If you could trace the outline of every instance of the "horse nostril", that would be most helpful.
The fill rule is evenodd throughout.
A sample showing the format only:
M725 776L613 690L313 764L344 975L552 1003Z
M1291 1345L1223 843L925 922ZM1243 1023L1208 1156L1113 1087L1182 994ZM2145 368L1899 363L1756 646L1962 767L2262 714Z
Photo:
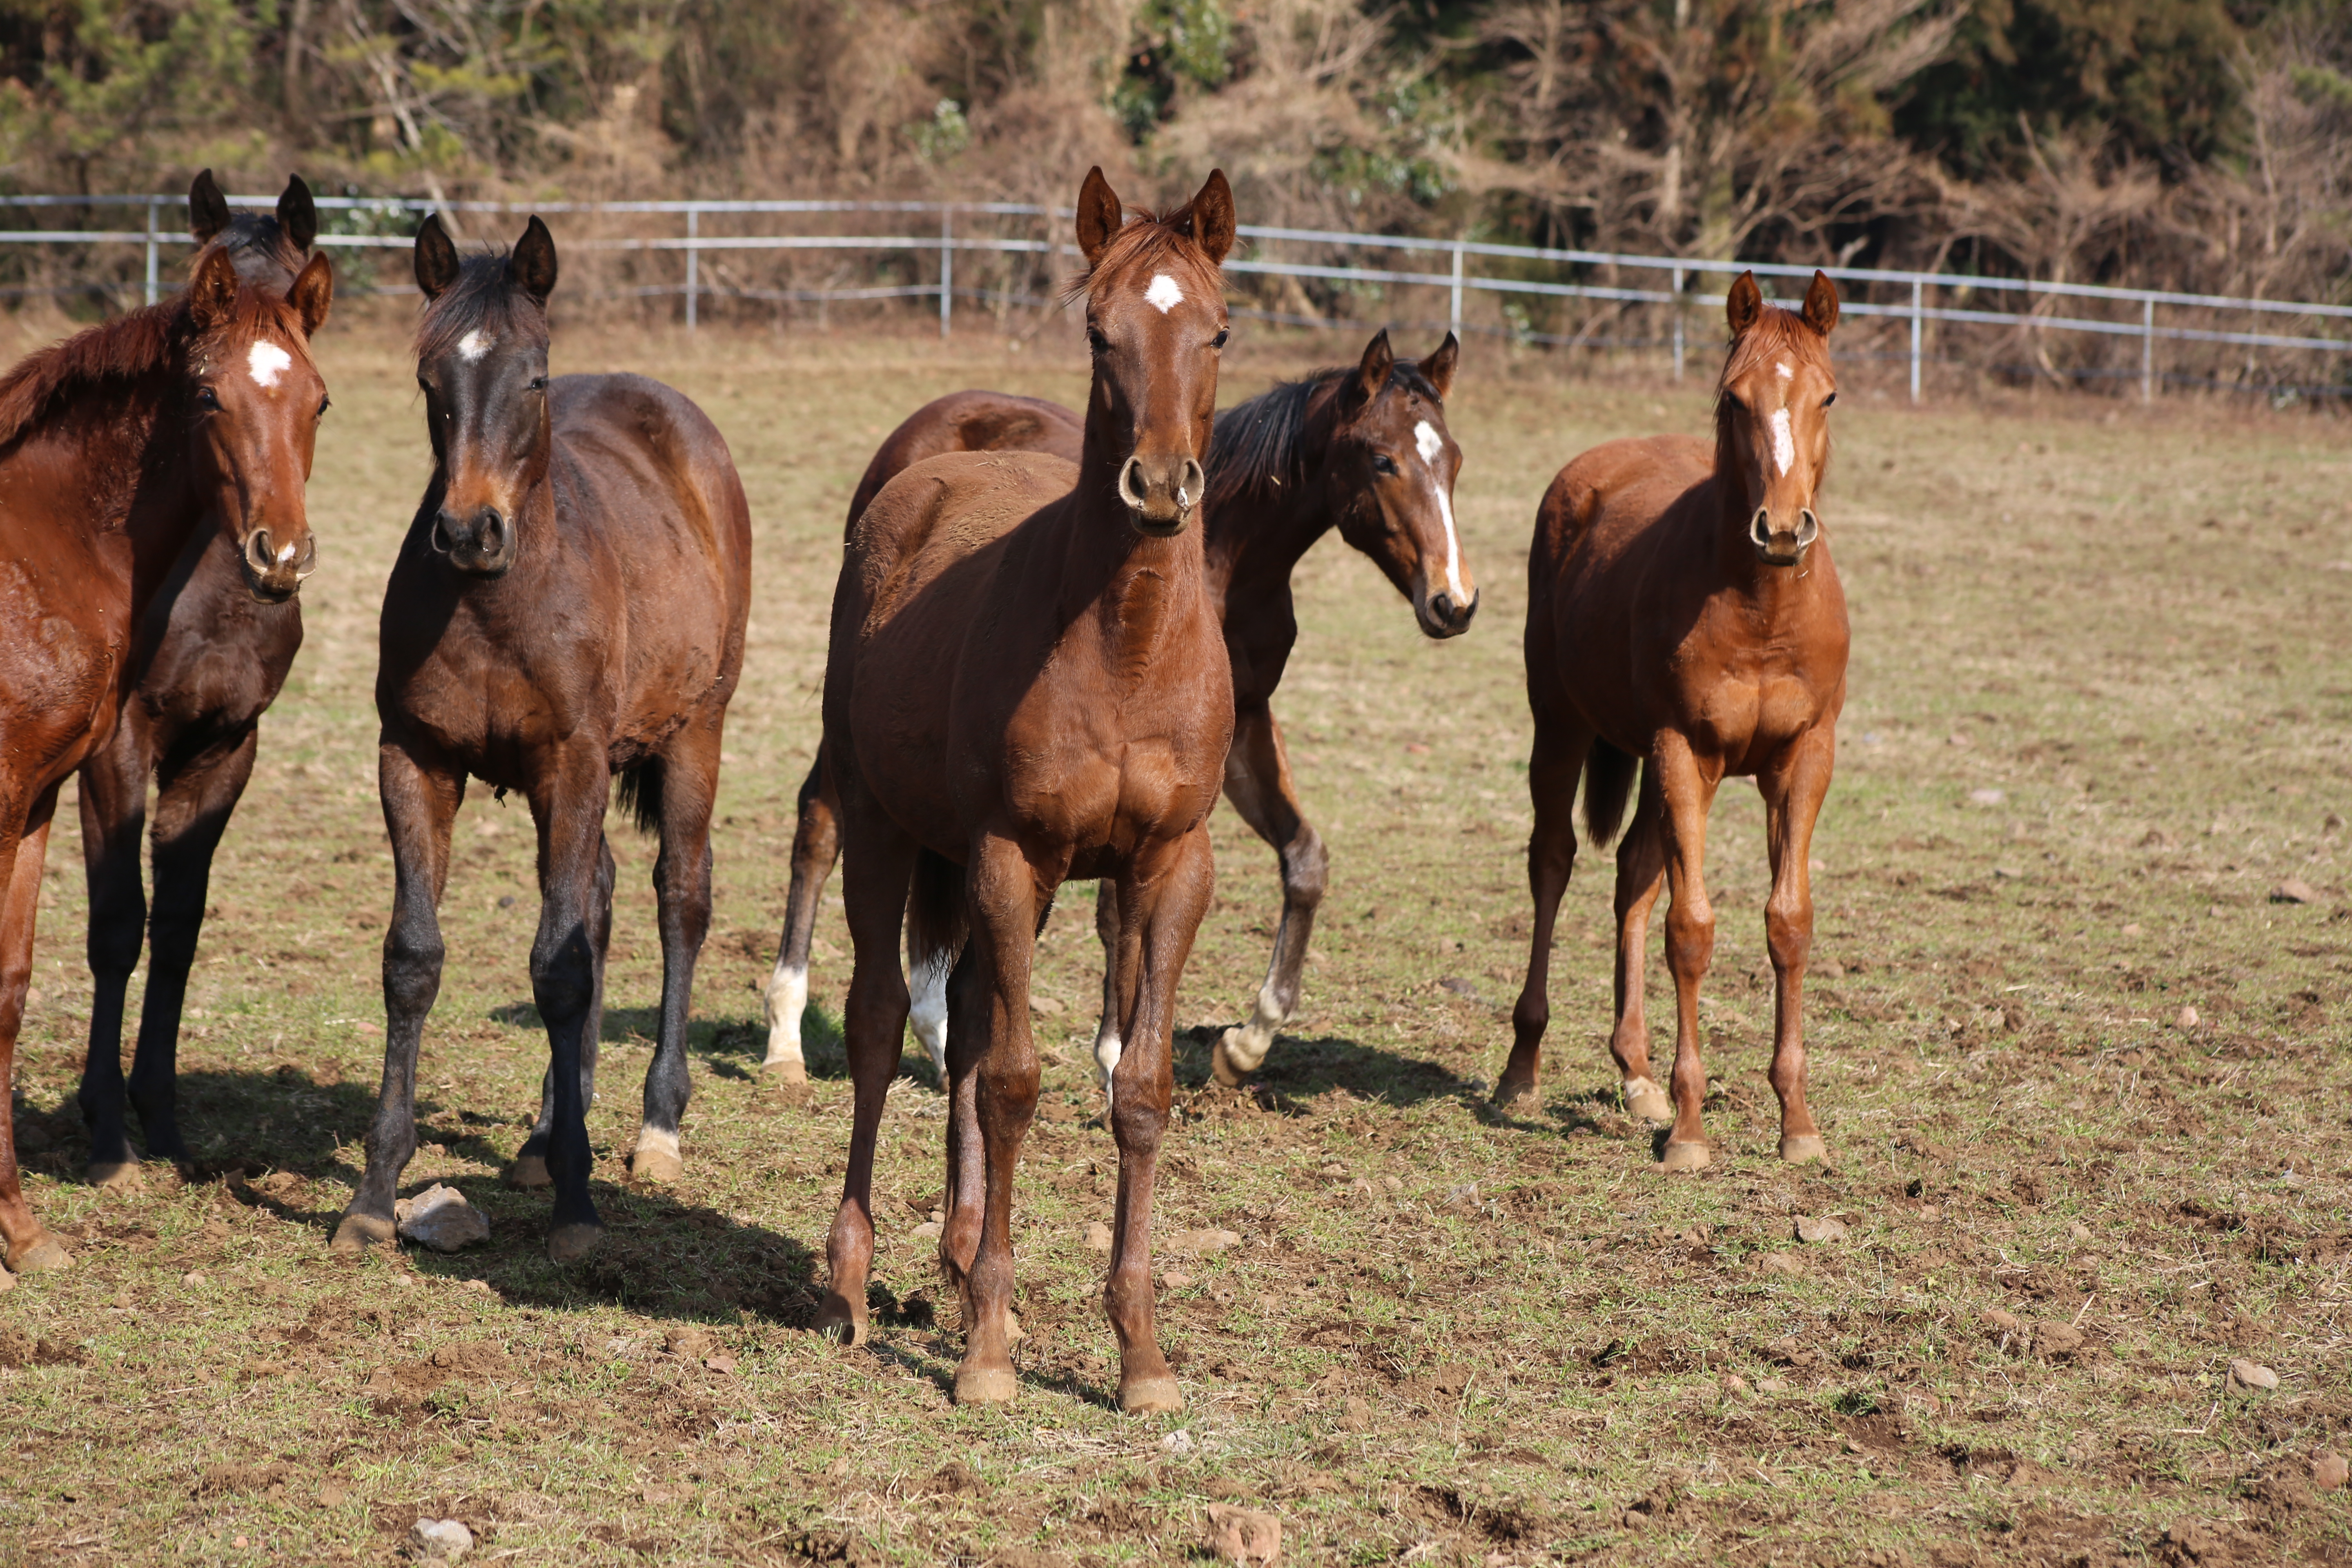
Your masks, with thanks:
M1118 491L1122 501L1132 510L1141 510L1146 503L1147 496L1138 486L1140 466L1138 458L1131 455L1121 468L1118 483Z
M1752 542L1760 548L1769 545L1770 539L1770 525L1768 510L1760 506L1752 516L1749 532Z
M1188 457L1184 462L1176 491L1176 500L1179 509L1188 510L1202 499L1205 491L1205 474L1198 461Z
M1818 519L1809 508L1801 510L1797 539L1800 549L1809 545L1818 537L1820 530Z
M295 574L298 579L306 578L316 570L317 550L315 536L306 534L301 542L294 565Z
M455 548L455 540L450 529L451 519L446 510L436 512L429 541L433 549L438 552L447 553Z
M1442 591L1433 596L1431 603L1433 616L1442 623L1452 623L1456 612L1454 601L1448 593Z

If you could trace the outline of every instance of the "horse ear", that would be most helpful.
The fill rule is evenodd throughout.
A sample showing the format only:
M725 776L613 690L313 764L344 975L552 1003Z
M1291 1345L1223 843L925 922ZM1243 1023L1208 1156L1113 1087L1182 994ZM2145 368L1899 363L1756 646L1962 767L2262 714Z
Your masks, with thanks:
M1109 240L1118 233L1124 222L1123 206L1098 165L1090 169L1077 200L1076 230L1081 252L1089 266L1095 265Z
M1751 271L1746 271L1733 283L1727 299L1727 318L1732 334L1736 338L1747 332L1760 317L1763 308L1762 295Z
M200 244L207 243L225 228L231 219L230 208L210 169L199 171L192 182L189 196L190 227L194 238Z
M277 205L277 216L281 231L299 251L306 253L312 247L318 232L317 212L311 190L299 175L289 175L289 182Z
M1191 204L1192 237L1213 264L1221 265L1235 241L1236 226L1234 205L1230 185L1222 169L1213 169Z
M509 276L543 308L552 292L558 279L557 250L551 233L537 215L532 216L508 260Z
M226 250L213 249L205 252L190 283L187 293L190 314L199 331L210 331L230 319L240 283L233 262Z
M310 258L289 289L288 300L296 310L301 321L306 338L312 337L327 318L332 300L334 287L331 267L327 255L322 251Z
M1444 341L1438 349L1420 362L1419 368L1422 374L1431 384L1442 402L1448 395L1457 369L1460 346L1457 337L1450 330Z
M1822 271L1817 269L1805 297L1801 310L1801 319L1818 333L1825 338L1834 329L1839 318L1839 297L1833 282Z
M1376 396L1387 384L1393 368L1394 359L1387 331L1384 327L1367 345L1355 375L1344 390L1347 402L1352 405L1365 403Z
M417 232L414 251L415 274L421 290L428 300L436 299L457 280L461 268L457 250L436 214L428 214Z

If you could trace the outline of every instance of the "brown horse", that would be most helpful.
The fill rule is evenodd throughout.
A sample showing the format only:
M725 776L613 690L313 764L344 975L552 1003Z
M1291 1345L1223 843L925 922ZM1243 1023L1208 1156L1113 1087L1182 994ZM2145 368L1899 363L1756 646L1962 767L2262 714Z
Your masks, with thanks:
M1015 1164L1040 1089L1027 999L1034 939L1058 885L1071 878L1116 879L1121 921L1113 952L1121 1040L1110 1120L1122 1161L1107 1308L1122 1349L1118 1402L1129 1412L1181 1408L1181 1395L1154 1336L1149 1227L1156 1161L1172 1093L1172 1016L1177 984L1213 880L1207 825L1232 733L1232 690L1196 517L1204 493L1219 354L1227 336L1220 267L1235 234L1230 189L1219 172L1177 213L1131 223L1097 168L1081 189L1076 218L1094 376L1079 465L1036 454L951 453L914 465L888 483L855 524L835 603L824 705L825 740L841 807L845 895L856 959L845 1018L856 1112L841 1205L827 1240L830 1284L818 1318L824 1330L863 1338L873 1240L869 1193L877 1125L908 1020L908 998L897 952L903 921L919 962L960 950L950 979L948 1194L940 1259L961 1293L967 1344L955 1383L958 1400L990 1404L1012 1398L1010 1218Z
M548 299L558 279L555 244L535 216L510 254L461 258L436 218L427 217L415 245L415 275L426 300L415 345L436 467L394 565L381 615L380 791L395 863L395 905L383 955L388 1026L384 1075L363 1174L332 1245L346 1251L394 1236L394 1185L415 1149L415 1078L423 1026L437 993L444 951L437 921L454 820L469 776L526 795L537 827L541 909L530 971L551 1050L538 1123L509 1176L519 1185L555 1185L549 1254L559 1262L583 1257L600 1240L584 1115L593 1099L614 866L602 826L614 776L641 828L660 836L654 877L665 965L660 1026L631 1168L640 1179L673 1179L682 1172L677 1130L689 1093L685 1048L693 974L711 905L709 829L726 710L741 669L750 592L749 507L724 440L697 406L671 389L635 374L549 376Z
M299 597L267 602L251 594L233 520L208 513L169 569L138 626L130 664L135 685L111 736L82 766L78 792L89 900L88 958L95 980L89 1044L79 1099L91 1137L89 1180L107 1187L137 1183L141 1159L127 1137L125 1096L137 1110L149 1157L187 1161L174 1113L177 1038L188 977L203 922L212 858L252 773L259 718L278 694L303 637ZM199 268L213 252L226 254L245 281L284 293L303 266L318 228L311 192L299 177L290 178L273 216L232 212L208 169L194 177L188 200ZM121 1064L124 999L145 935L151 959L132 1069L127 1087ZM151 778L157 788L152 833L153 899L151 914L142 884L141 852ZM296 576L308 576L314 555L297 561Z
M292 596L311 550L304 493L326 395L308 343L331 306L332 273L324 257L313 258L286 291L242 279L229 253L214 248L200 260L186 291L29 356L0 378L0 1097L7 1094L27 989L46 846L59 785L103 747L137 681L138 631L194 535L212 518L235 537L245 588L255 598L279 603ZM23 1201L10 1124L0 1117L0 1226L9 1268L64 1267L68 1258Z
M1730 348L1719 384L1714 446L1675 436L1611 442L1579 456L1558 475L1540 505L1530 561L1525 662L1536 728L1528 776L1536 819L1528 854L1535 917L1528 975L1514 1013L1515 1046L1495 1097L1505 1107L1535 1095L1554 923L1576 852L1571 805L1581 773L1587 835L1597 847L1615 836L1639 762L1639 802L1618 854L1614 1054L1633 1113L1673 1124L1663 1152L1665 1169L1695 1169L1709 1163L1700 1119L1706 1081L1699 1052L1697 991L1713 950L1714 919L1704 884L1705 831L1715 792L1725 776L1754 776L1765 801L1772 880L1766 934L1777 981L1776 1034L1769 1075L1781 1106L1780 1156L1792 1162L1823 1158L1825 1146L1807 1106L1801 994L1813 923L1808 866L1811 832L1832 775L1835 723L1843 701L1850 630L1842 590L1814 506L1830 459L1827 411L1836 394L1826 341L1839 316L1835 288L1817 271L1799 313L1766 305L1751 274L1742 274L1727 296ZM1662 877L1671 881L1665 957L1676 987L1677 1027L1670 1106L1652 1078L1643 1009L1643 944Z
M1268 974L1245 1024L1225 1032L1212 1055L1213 1071L1229 1084L1262 1063L1276 1028L1296 1008L1311 925L1325 888L1328 858L1297 801L1283 735L1269 706L1297 637L1291 574L1303 553L1335 526L1410 599L1424 635L1442 639L1467 630L1478 596L1454 524L1450 494L1461 463L1442 410L1459 361L1454 336L1421 363L1396 361L1384 330L1369 343L1359 363L1286 383L1220 415L1214 425L1203 525L1208 579L1223 627L1236 692L1235 743L1226 761L1225 794L1255 832L1277 850L1286 901ZM912 416L879 448L852 501L852 522L887 479L912 462L944 450L1041 450L1076 459L1079 416L1049 402L970 391L940 399ZM795 1080L804 1076L800 1035L818 894L837 854L837 814L822 751L802 792L784 929L768 994L769 1048L765 1067ZM944 1066L946 954L916 970L912 1026L937 1065ZM1113 883L1100 884L1097 922L1107 944L1118 926ZM1097 1045L1118 1038L1115 1004L1107 994Z

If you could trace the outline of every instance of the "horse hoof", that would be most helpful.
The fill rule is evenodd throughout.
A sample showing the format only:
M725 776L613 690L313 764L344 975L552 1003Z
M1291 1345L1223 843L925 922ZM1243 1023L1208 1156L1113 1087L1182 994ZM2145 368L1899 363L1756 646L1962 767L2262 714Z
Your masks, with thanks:
M547 1251L550 1260L560 1265L579 1261L595 1250L603 1238L604 1228L600 1223L576 1222L556 1226L550 1232L547 1241Z
M784 1084L801 1084L809 1081L803 1058L797 1057L769 1058L763 1061L760 1069L762 1074Z
M845 1346L853 1347L866 1343L868 1337L868 1321L866 1312L837 1293L829 1293L817 1311L813 1326L816 1332Z
M355 1256L371 1246L394 1241L397 1229L391 1219L356 1212L348 1212L342 1217L330 1244L331 1253Z
M959 1405L1000 1405L1012 1403L1017 1390L1017 1379L1011 1369L960 1367L956 1376L954 1396Z
M16 1274L59 1270L72 1267L72 1258L51 1235L42 1232L30 1242L9 1247L5 1258L6 1268Z
M107 1191L128 1193L143 1190L144 1181L140 1163L134 1159L121 1162L91 1163L86 1169L86 1180L92 1185Z
M1705 1142L1696 1141L1669 1141L1664 1146L1661 1160L1661 1168L1666 1172L1693 1171L1703 1169L1711 1163L1711 1151Z
M1118 1392L1118 1404L1123 1414L1133 1415L1180 1413L1184 1407L1184 1402L1176 1380L1172 1375L1159 1375L1122 1383Z
M1517 1078L1507 1076L1496 1085L1491 1102L1496 1110L1509 1114L1539 1110L1540 1097L1537 1083L1532 1078Z
M541 1189L551 1186L552 1181L544 1158L537 1155L525 1155L518 1158L505 1174L505 1184L509 1187L520 1190Z
M627 1164L634 1181L667 1184L678 1182L684 1175L683 1160L673 1143L648 1140L643 1134L629 1156Z
M1779 1144L1780 1158L1792 1163L1813 1162L1827 1163L1827 1152L1824 1140L1817 1134L1784 1135Z
M1212 1074L1216 1082L1227 1088L1241 1088L1247 1076L1247 1069L1239 1068L1228 1056L1228 1043L1240 1034L1239 1028L1232 1028L1225 1031L1213 1047L1211 1060Z
M1646 1078L1625 1079L1622 1089L1628 1114L1638 1120L1654 1122L1671 1122L1675 1117L1671 1100L1655 1082Z

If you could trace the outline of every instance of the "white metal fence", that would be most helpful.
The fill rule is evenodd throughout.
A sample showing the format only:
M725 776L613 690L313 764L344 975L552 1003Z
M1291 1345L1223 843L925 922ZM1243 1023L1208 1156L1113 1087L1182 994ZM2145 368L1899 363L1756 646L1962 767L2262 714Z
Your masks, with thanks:
M439 204L447 214L572 214L676 224L677 233L565 238L566 249L680 253L677 280L635 287L630 293L681 296L686 327L697 328L703 300L715 297L805 301L936 297L941 333L949 331L957 297L1046 306L1045 295L959 287L954 273L959 252L1076 258L1075 246L1051 234L1069 211L1022 204L817 200L670 200L633 202ZM2337 356L2352 351L2352 305L2240 298L1937 272L1835 267L1822 268L1842 285L1843 314L1907 322L1909 393L1919 399L1929 322L2137 339L2140 395L2154 398L2158 343L2195 343ZM1243 225L1248 253L1227 259L1227 272L1362 286L1426 288L1444 291L1451 328L1464 331L1465 301L1476 296L1611 301L1666 309L1675 373L1684 372L1686 320L1694 310L1722 307L1723 295L1698 291L1705 281L1751 270L1765 278L1810 279L1812 267L1648 256ZM717 253L861 251L936 256L936 279L871 286L776 289L715 286L703 277L703 258ZM0 230L0 245L143 247L143 298L158 299L162 251L188 246L181 195L0 196L0 208L118 208L140 212L140 226L117 229L24 228ZM436 204L401 198L320 197L322 247L406 249L414 220ZM859 234L710 233L706 220L745 222L827 214L898 215L920 221L920 232ZM974 228L1003 220L1036 220L1039 238ZM1503 328L1530 341L1576 344L1590 338ZM400 233L346 232L356 220L401 226ZM1361 325L1259 311L1276 320L1336 326ZM268 210L274 196L235 197L236 205ZM2021 309L1985 309L1979 297L2022 304ZM1341 259L1284 259L1303 251ZM1526 275L1546 268L1575 278Z

